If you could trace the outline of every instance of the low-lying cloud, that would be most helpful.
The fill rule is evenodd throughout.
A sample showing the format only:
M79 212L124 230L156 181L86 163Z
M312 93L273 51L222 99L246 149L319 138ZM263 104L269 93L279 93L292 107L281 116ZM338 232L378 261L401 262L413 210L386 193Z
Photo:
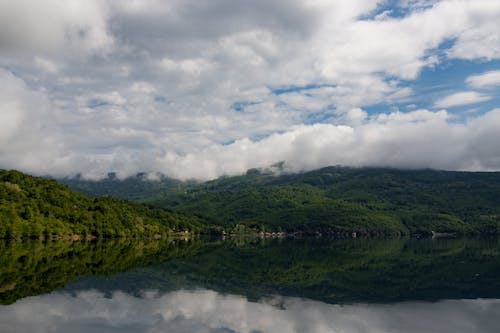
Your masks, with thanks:
M445 111L433 112L425 110L419 110L407 113L398 112L371 117L362 124L355 126L325 124L303 125L293 127L284 133L274 134L259 141L253 141L247 138L239 140L227 146L216 145L184 155L169 152L157 159L158 169L179 178L211 178L226 174L237 174L254 167L266 167L279 161L285 161L285 170L293 172L305 171L331 165L364 166L379 166L403 168L429 168L451 170L500 170L500 146L495 144L500 138L500 108L463 123L454 121L453 117Z

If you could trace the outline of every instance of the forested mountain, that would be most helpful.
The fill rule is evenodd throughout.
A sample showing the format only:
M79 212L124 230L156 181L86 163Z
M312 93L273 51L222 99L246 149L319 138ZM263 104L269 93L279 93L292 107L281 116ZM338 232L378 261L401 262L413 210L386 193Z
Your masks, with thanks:
M500 230L500 173L453 172L429 170L399 170L395 169L330 167L309 172L277 175L253 169L241 176L221 178L203 183L174 181L164 178L155 182L140 176L125 180L111 178L98 182L79 180L68 183L97 196L111 193L127 198L135 197L139 201L172 211L154 210L107 197L92 199L69 192L66 187L38 178L21 176L25 184L2 175L2 200L22 200L16 203L2 204L1 216L15 216L18 226L30 225L32 214L45 221L45 228L37 227L32 235L60 228L64 234L70 232L111 236L142 233L152 235L165 226L157 220L167 221L167 231L180 228L207 231L210 225L220 232L269 232L279 231L346 235L355 232L359 234L378 235L430 234L434 232L462 234L498 234ZM37 193L45 193L41 185L33 192L30 188L32 179L50 184L62 194L41 196L56 208L46 208L42 205L30 210L23 207L34 205ZM142 224L133 222L138 211L148 227L144 231L138 229ZM26 234L23 228L16 227L15 235ZM100 223L104 218L107 222L105 232ZM65 230L62 221L69 222L70 229ZM4 174L13 177L20 174L13 172ZM6 208L15 205L14 212Z
M429 234L433 231L463 234L497 234L500 230L500 173L454 172L427 170L400 170L394 169L329 167L310 172L277 176L252 169L243 176L222 178L185 189L186 193L177 194L149 202L161 207L166 207L182 212L193 213L225 228L233 228L237 225L244 225L255 229L333 233L354 231L369 234Z
M56 179L60 182L67 185L71 188L83 194L95 196L102 196L107 195L132 201L146 201L154 199L160 199L166 196L183 192L188 188L199 184L195 181L185 182L158 174L152 179L143 173L139 173L133 176L123 179L119 179L115 173L109 173L106 178L96 181L88 180L84 179L79 176L71 178L68 177L60 179Z
M91 198L73 191L55 181L27 175L17 171L0 171L0 238L50 238L71 237L76 239L84 238L157 236L171 234L177 231L187 229L197 232L202 226L198 219L181 214L109 197Z

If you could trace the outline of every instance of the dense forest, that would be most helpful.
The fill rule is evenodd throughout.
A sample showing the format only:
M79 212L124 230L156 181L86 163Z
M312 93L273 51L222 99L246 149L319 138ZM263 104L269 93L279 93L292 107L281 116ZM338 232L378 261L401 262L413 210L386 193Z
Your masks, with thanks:
M203 183L177 183L165 177L157 181L141 181L139 176L125 180L109 179L99 182L74 180L69 184L76 189L97 195L101 194L104 188L111 193L115 187L121 191L116 194L124 198L136 197L143 202L189 214L193 214L227 231L239 230L304 232L309 233L347 233L354 232L373 235L416 234L429 234L433 232L464 234L496 234L500 232L500 173L458 172L427 170L403 170L380 168L361 168L329 167L305 173L279 175L255 169L249 170L245 176L225 177ZM130 191L123 187L124 183L133 185Z
M155 180L149 180L142 174L121 181L113 176L101 181L88 181L81 179L64 180L72 189L96 196L90 198L54 181L30 176L14 171L0 171L0 238L50 238L63 235L78 235L82 237L128 237L164 235L187 229L196 233L242 233L277 232L312 234L351 235L354 231L358 235L429 235L433 232L445 234L498 234L500 230L500 173L451 172L428 170L400 170L394 169L329 167L309 172L279 175L254 169L241 176L224 177L208 182L180 182L162 176ZM123 199L134 199L139 203L131 203ZM109 193L116 195L121 199L110 198Z
M0 171L0 238L38 238L42 239L57 238L72 238L76 239L89 238L134 237L156 237L163 236L186 230L197 233L203 226L195 216L188 217L182 214L170 212L163 209L148 207L142 204L128 202L121 199L116 199L106 196L95 198L91 198L71 190L65 185L60 184L55 181L27 175L17 171Z
M363 234L429 234L433 232L463 234L498 234L500 230L500 173L451 172L428 170L402 170L390 169L330 167L305 173L276 176L251 170L244 176L223 178L191 188L186 193L149 201L158 206L171 208L181 212L195 213L213 223L226 226L243 225L257 230L318 232L327 233L357 232Z

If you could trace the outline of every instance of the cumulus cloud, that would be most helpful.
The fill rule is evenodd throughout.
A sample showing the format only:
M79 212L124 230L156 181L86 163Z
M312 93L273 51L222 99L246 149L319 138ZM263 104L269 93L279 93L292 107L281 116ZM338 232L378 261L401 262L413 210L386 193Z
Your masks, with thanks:
M91 95L102 104L67 119L62 111L52 104L44 94L30 90L22 81L10 73L2 71L0 77L7 90L2 90L1 117L1 149L4 167L18 167L34 173L48 173L60 176L79 173L90 178L101 178L111 170L124 177L139 171L153 172L160 171L168 175L182 179L194 178L208 179L223 175L242 173L252 167L267 167L279 161L285 161L287 170L292 172L309 170L329 165L382 166L409 168L431 168L455 170L497 170L500 165L500 150L496 144L500 139L500 108L458 124L447 111L416 110L409 112L395 112L370 116L360 108L345 112L344 126L326 123L292 125L276 134L271 126L269 136L257 140L244 136L229 144L205 141L205 133L183 132L188 128L202 127L211 121L223 131L232 121L200 115L198 125L189 119L165 120L162 124L161 115L153 111L135 110L124 111L119 105L127 102L117 93ZM154 93L154 88L139 82L132 90ZM72 129L63 135L57 129L68 125ZM77 117L81 126L75 127L73 117ZM158 133L158 127L170 133ZM137 124L137 117L145 118ZM149 126L140 126L149 121Z
M366 165L379 162L376 158L357 155L374 147L383 155L399 155L399 141L419 147L425 146L419 137L411 138L397 126L427 126L440 121L445 131L460 127L448 119L420 120L389 121L385 125L390 138L384 146L379 140L380 135L359 134L382 123L371 107L377 106L378 113L388 114L394 104L415 105L412 110L420 108L413 85L425 68L437 69L452 58L489 60L498 58L499 41L500 3L496 1L402 1L387 11L384 0L328 1L271 0L245 1L224 0L201 3L195 0L171 1L122 0L90 1L25 0L15 1L0 0L0 77L13 87L2 89L1 168L16 168L40 174L68 175L80 172L95 179L113 170L124 176L142 171L163 172L171 176L209 178L283 160L294 170L340 163ZM443 108L489 100L495 92L448 91L449 95L436 102L436 107ZM416 161L414 166L443 167L451 169L467 168L471 159L435 162L427 155L436 153L422 148L421 153L405 161ZM332 151L316 151L329 157L312 157L311 162L300 162L297 156L305 146L322 147L329 141ZM466 80L473 89L493 87L496 81L494 72ZM392 166L409 166L400 159L388 158ZM467 132L473 119L461 125ZM318 141L314 144L299 139L305 137ZM396 10L403 10L404 15L395 17ZM347 147L352 140L358 145ZM392 111L392 117L403 117ZM480 160L477 168L485 167Z
M43 167L48 166L55 160L63 157L59 155L58 149L60 145L57 135L58 129L54 130L54 125L50 109L50 103L47 97L43 94L32 90L25 85L23 81L17 78L12 74L0 69L0 112L0 152L2 168L19 168L36 171L49 171Z
M74 295L66 293L56 293L23 299L3 309L0 313L0 329L4 332L85 332L98 330L108 332L135 332L139 331L156 332L214 332L236 332L240 333L263 332L350 332L354 333L375 332L421 332L425 331L462 333L469 332L487 333L496 331L498 327L495 321L500 305L500 300L449 300L432 303L418 302L406 302L395 304L369 304L335 305L295 298L274 297L256 302L251 302L241 296L231 295L222 295L209 290L184 291L180 290L161 295L153 291L145 292L140 298L121 292L115 292L109 297L99 292L90 290L79 292ZM278 308L272 304L280 304Z
M472 7L469 7L467 11L468 18L466 28L456 32L456 43L446 52L450 57L462 59L483 59L488 60L500 58L500 33L499 24L497 20L500 12L500 5L497 1L483 0L478 1L474 1ZM463 11L464 7L458 10Z

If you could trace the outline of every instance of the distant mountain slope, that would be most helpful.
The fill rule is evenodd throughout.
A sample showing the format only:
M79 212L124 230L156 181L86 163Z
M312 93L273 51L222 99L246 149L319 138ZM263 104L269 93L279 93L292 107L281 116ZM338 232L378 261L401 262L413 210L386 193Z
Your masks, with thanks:
M65 237L72 235L77 238L92 237L152 236L169 234L177 230L184 229L197 230L202 227L198 219L156 208L150 208L142 205L108 197L91 198L73 191L66 186L51 180L27 175L17 171L0 171L0 238L42 238Z
M137 177L123 181L112 179L92 183L93 195L99 195L103 189L129 199L140 192L139 200L157 206L188 214L193 214L228 231L246 226L256 231L295 231L333 233L400 234L441 232L495 234L500 233L500 173L453 172L429 170L402 170L382 168L362 168L329 167L305 173L276 175L270 172L251 169L243 176L225 177L203 183L190 183L161 180L157 182L141 180ZM80 188L87 181L80 180Z
M252 170L243 176L221 178L188 190L186 194L176 195L154 202L158 206L171 208L183 212L194 212L214 223L230 227L236 224L242 224L258 229L331 232L392 233L420 233L429 234L433 231L440 232L497 234L500 230L500 173L451 172L428 170L398 170L394 169L329 167L305 173L275 176Z
M195 182L185 182L160 175L154 180L148 179L146 174L140 173L133 176L122 179L117 178L114 173L109 173L107 177L98 181L87 180L79 177L58 179L58 181L83 194L94 196L102 196L107 195L128 200L141 202L144 201L160 199L167 195L182 193L187 187L198 184Z

